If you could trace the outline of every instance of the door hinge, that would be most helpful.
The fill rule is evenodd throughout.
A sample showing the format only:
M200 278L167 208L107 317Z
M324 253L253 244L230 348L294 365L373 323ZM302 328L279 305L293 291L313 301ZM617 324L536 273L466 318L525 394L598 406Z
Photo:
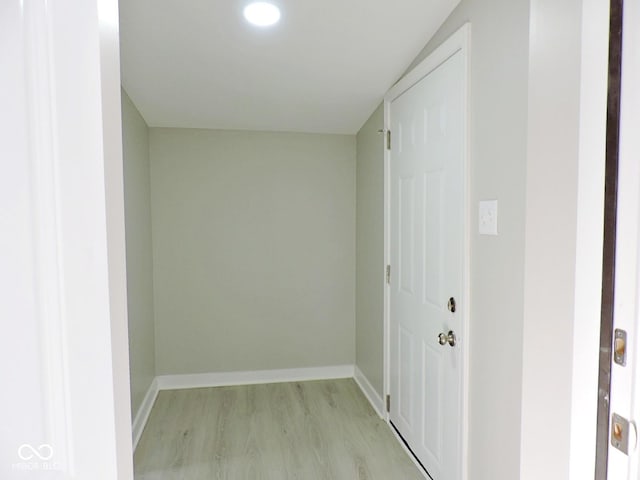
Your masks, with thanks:
M391 269L390 265L387 265L386 268L386 283L389 284L390 284L391 274Z
M390 399L390 395L387 395L386 398L386 411L389 412L390 412L390 404L391 400Z
M388 130L386 132L386 144L387 150L391 150L391 132L392 131Z

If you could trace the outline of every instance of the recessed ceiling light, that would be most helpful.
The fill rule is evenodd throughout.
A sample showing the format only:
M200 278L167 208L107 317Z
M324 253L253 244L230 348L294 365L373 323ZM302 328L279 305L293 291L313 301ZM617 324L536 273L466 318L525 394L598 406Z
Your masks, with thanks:
M246 6L243 13L247 21L254 25L264 27L273 25L279 21L280 17L280 11L278 7L268 2L255 2Z

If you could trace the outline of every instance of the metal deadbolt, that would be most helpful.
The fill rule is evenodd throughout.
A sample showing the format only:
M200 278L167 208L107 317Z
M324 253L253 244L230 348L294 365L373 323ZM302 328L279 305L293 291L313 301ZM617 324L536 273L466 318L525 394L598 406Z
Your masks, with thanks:
M448 310L452 313L454 313L456 310L456 301L454 297L450 297L450 298L448 301Z
M450 330L448 334L442 333L439 334L438 339L439 344L443 346L447 344L448 343L453 348L456 344L456 336L454 332Z

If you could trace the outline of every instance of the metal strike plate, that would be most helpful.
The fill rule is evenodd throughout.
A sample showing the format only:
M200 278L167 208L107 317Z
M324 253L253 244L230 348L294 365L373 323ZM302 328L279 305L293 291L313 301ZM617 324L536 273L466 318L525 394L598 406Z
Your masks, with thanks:
M611 445L622 452L627 455L629 454L629 445L630 425L628 420L614 413L612 417L611 428Z
M627 332L620 329L616 329L614 335L614 362L619 365L626 366L626 356L627 336Z

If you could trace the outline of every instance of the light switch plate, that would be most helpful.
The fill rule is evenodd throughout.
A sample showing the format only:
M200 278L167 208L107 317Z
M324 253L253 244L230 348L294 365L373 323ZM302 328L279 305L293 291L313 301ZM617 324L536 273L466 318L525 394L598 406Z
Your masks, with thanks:
M479 201L479 233L483 235L498 235L498 201L496 200Z

